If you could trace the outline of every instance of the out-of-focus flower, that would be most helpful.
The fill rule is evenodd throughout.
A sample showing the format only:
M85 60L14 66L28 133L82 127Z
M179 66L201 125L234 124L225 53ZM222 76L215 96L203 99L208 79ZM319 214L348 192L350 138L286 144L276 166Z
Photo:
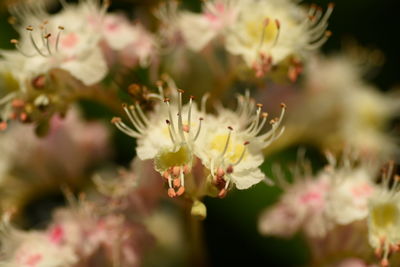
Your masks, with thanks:
M376 190L374 179L375 170L372 164L362 164L354 166L355 163L345 156L344 164L338 165L331 155L329 157L330 161L328 165L316 175L314 177L307 166L303 171L299 166L293 171L294 179L294 183L281 182L285 191L279 202L265 212L261 217L259 223L259 229L264 234L275 235L287 237L292 235L297 231L302 229L308 236L312 238L316 237L321 238L336 225L348 225L354 222L364 220L368 215L368 204L370 199ZM277 174L281 181L282 174L278 173Z
M399 111L399 102L396 96L381 93L362 80L359 66L350 56L342 55L335 57L318 57L312 60L306 71L307 77L305 85L306 90L297 97L291 103L292 108L288 115L285 133L276 145L280 147L295 143L309 143L334 151L342 151L346 147L351 147L363 154L368 156L386 160L394 151L395 146L393 138L384 132L389 121Z
M108 139L109 135L106 127L100 123L83 121L76 109L71 109L65 118L53 117L49 124L49 134L43 138L39 138L35 134L33 125L26 125L14 123L0 137L0 145L1 149L0 164L1 177L0 190L3 198L1 206L18 206L33 194L43 189L47 190L57 188L64 183L75 187L83 183L89 169L109 155Z
M231 185L235 185L239 189L246 189L266 178L259 168L263 160L262 149L279 137L283 130L279 127L286 107L283 104L281 117L271 120L272 129L266 133L262 133L267 120L266 114L262 113L262 106L257 106L247 97L239 97L239 107L235 113L221 108L216 116L205 114L205 105L206 99L204 97L199 111L193 97L190 97L188 105L182 105L183 91L176 89L176 85L169 78L168 85L173 91L170 98L165 97L160 83L160 95L152 94L148 95L160 101L155 106L153 111L146 115L138 103L131 106L123 105L123 107L135 129L130 128L119 118L114 118L113 123L122 131L128 135L138 139L137 156L142 160L153 160L155 169L165 178L168 184L168 193L170 197L180 196L186 191L191 198L197 199L205 195L224 197ZM224 125L228 128L220 127Z
M63 8L59 13L49 14L40 2L33 2L29 4L23 4L10 7L10 11L14 16L16 29L20 36L20 40L12 39L11 42L16 45L16 50L2 50L0 54L2 58L0 62L0 77L9 81L7 88L1 88L1 95L2 99L0 115L2 120L17 119L24 121L36 120L36 117L45 117L44 110L50 113L63 112L69 103L70 99L74 99L74 90L93 85L101 81L109 70L98 42L102 39L101 32L89 25L89 16L103 17L107 8L107 3L100 4L96 1L90 0L84 0L75 5L63 2Z
M322 45L331 34L327 30L327 21L334 7L331 3L324 15L321 9L313 5L308 12L293 1L280 1L272 0L268 1L252 0L241 1L231 0L215 0L204 3L203 12L199 14L184 11L179 12L176 6L158 11L164 16L159 16L166 25L171 19L175 22L169 25L171 37L179 36L186 45L191 49L198 51L202 49L214 39L222 39L223 45L230 54L240 56L249 67L255 70L256 76L260 77L269 72L272 66L289 63L287 76L294 81L302 70L301 63L309 55L309 51L314 50Z
M333 225L326 213L327 197L331 184L330 178L327 174L322 172L318 176L314 178L311 173L303 173L304 177L294 177L295 181L292 185L287 184L283 187L285 191L283 195L275 206L266 210L261 216L259 222L259 229L262 234L289 237L299 230L303 230L309 237L321 237L325 235L327 231L331 229Z
M66 267L73 266L77 263L78 259L73 249L67 246L55 243L45 232L37 231L26 231L18 230L10 226L8 222L4 222L0 230L1 253L0 260L1 266L8 267L44 267L55 266Z
M375 250L376 256L381 259L381 265L385 267L389 266L389 259L390 254L399 250L400 238L400 233L399 229L400 225L400 216L399 185L400 177L396 175L392 178L394 178L393 184L389 184L393 174L393 164L389 162L389 166L383 171L382 184L380 188L378 188L370 200L369 207L368 221L369 235L369 243Z

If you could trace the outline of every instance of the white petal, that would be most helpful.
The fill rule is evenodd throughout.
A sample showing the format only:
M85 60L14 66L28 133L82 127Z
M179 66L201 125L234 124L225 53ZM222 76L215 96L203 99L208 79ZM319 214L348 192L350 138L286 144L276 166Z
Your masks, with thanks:
M89 51L90 55L86 56L82 59L78 58L74 60L68 61L65 63L61 64L60 68L70 72L72 76L83 82L85 85L89 86L101 81L104 78L108 71L107 65L105 60L99 48L95 48L93 51Z

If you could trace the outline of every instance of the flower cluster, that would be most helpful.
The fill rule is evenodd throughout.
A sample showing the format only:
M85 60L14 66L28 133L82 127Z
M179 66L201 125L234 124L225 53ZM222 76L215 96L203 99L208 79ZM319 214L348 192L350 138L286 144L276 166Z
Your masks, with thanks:
M184 90L178 89L172 79L167 79L171 94L167 98L164 93L163 82L158 82L159 94L149 94L147 98L155 100L154 109L149 114L145 114L139 102L129 106L124 103L123 108L126 114L134 128L128 126L117 116L112 121L116 127L126 134L137 139L137 157L142 160L153 160L155 169L166 180L168 187L168 194L171 198L182 195L186 192L189 198L197 199L205 195L224 197L230 188L246 189L267 178L259 168L263 161L262 151L283 133L284 128L280 127L286 107L281 103L282 111L280 117L270 120L271 129L264 133L264 127L267 121L268 114L262 112L262 105L254 103L248 94L238 96L238 106L235 112L222 107L218 108L216 115L206 113L206 106L207 96L203 97L199 108L194 100L194 97L190 96L188 104L183 105Z

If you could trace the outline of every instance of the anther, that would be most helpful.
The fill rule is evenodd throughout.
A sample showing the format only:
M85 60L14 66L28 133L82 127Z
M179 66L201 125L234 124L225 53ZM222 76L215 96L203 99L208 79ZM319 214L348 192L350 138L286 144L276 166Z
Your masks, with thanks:
M287 107L288 106L284 103L282 103L280 104L281 108L286 109Z
M170 99L168 98L164 98L163 102L164 100L164 103L169 103L170 101Z
M173 181L173 186L177 188L181 186L181 183L180 178L175 178Z
M183 94L185 91L181 89L177 89L177 91L181 94Z
M231 131L234 129L230 126L226 127Z
M185 191L185 188L182 186L181 186L176 193L177 196L181 196Z
M2 131L6 129L7 127L7 122L3 121L1 121L0 124L0 131Z
M325 32L325 36L328 37L332 36L332 32L328 30L326 31Z
M183 127L183 131L187 133L189 133L190 129L189 125L184 124Z
M111 123L115 124L116 123L120 123L122 121L120 117L113 117L111 121Z
M224 187L223 190L222 188L218 194L219 199L220 198L224 198L226 196L227 192L227 191Z
M225 174L224 170L222 168L218 168L216 174L217 177L223 177Z
M268 113L264 112L261 114L262 119L263 118L267 118L268 117Z
M60 30L64 30L65 28L62 26L58 26L59 31Z
M263 106L264 105L259 103L255 105L259 108L262 108Z
M176 197L176 193L174 189L173 188L169 188L168 191L168 196L172 198Z
M227 174L229 174L233 173L234 169L232 165L229 165L226 169Z
M278 30L280 29L281 25L279 20L277 19L275 19L275 23Z
M34 30L32 26L28 26L27 28L26 26L26 30L31 31L33 31Z
M10 43L14 44L18 44L20 42L16 39L12 39L11 38Z
M49 33L45 35L45 36L43 37L47 39L51 37L51 33Z

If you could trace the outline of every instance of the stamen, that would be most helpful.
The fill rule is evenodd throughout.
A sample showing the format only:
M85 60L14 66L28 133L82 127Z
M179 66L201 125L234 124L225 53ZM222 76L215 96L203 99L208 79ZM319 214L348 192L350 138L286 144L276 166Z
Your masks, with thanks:
M164 103L166 103L168 107L168 112L169 120L171 124L171 129L174 137L177 136L176 129L175 131L174 121L173 121L171 109L169 101L170 101L169 98L165 98L164 101Z
M132 137L136 138L140 138L141 136L141 134L135 131L127 126L122 122L121 118L117 117L114 117L111 121L117 128L126 134Z
M145 129L146 128L142 128L140 124L138 124L134 117L132 115L127 106L127 104L122 104L122 106L126 114L128 115L129 119L133 125L139 132L143 132Z
M171 140L173 144L174 146L175 144L175 139L171 129L171 124L169 120L166 120L166 122L168 126L169 135Z
M280 35L280 27L281 29L280 21L277 19L275 19L275 23L277 28L277 32L274 42L272 46L274 47L277 43Z
M61 34L64 30L65 28L62 26L60 26L58 27L59 31L57 34L56 41L56 46L55 44L56 48L56 52L60 51L59 50L59 45Z
M202 124L203 118L199 118L199 125L194 139L192 140L196 141L200 133Z
M40 55L44 57L48 57L48 55L45 55L41 50L36 43L36 41L34 39L32 32L33 32L33 28L32 26L28 26L26 29L29 33L30 40L32 44L35 49Z
M49 33L45 35L44 38L46 45L46 47L49 53L49 55L52 55L52 52L50 47L49 38L51 37L51 33Z
M233 165L236 166L241 162L244 157L244 156L247 151L247 146L249 143L247 140L243 145L244 147L242 152L239 158Z
M136 109L138 112L138 113L144 124L146 126L148 125L149 121L143 111L141 107L137 101L135 104Z
M220 157L222 157L226 152L228 148L231 136L231 135L233 128L229 126L228 125L229 134L228 132L228 137L227 137L224 149L221 154Z
M307 45L307 49L312 50L316 49L322 46L329 38L332 34L332 32L330 31L326 31L323 37L317 41L311 44Z
M189 104L188 117L188 132L190 132L191 124L191 113L192 105L194 97L195 96L190 96Z
M205 94L204 94L201 100L201 112L205 113L206 112L206 108L207 100L209 99L210 95L211 94L207 93Z
M183 142L185 141L185 137L183 133L184 132L183 129L182 112L182 95L184 92L183 90L179 89L178 90L179 97L178 102L178 127L179 131L178 131L181 138L182 143Z

